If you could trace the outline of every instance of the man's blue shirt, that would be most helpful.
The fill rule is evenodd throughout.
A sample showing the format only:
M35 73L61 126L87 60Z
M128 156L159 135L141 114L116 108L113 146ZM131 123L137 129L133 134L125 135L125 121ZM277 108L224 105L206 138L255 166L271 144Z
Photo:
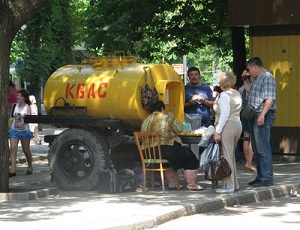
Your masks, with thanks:
M200 95L200 94L207 100L211 101L213 100L212 91L210 87L207 84L203 83L199 86L187 85L185 87L185 103L189 102L193 96L194 95ZM185 113L192 114L199 114L202 116L202 120L210 120L211 112L209 107L199 102L199 103L196 104L185 109Z

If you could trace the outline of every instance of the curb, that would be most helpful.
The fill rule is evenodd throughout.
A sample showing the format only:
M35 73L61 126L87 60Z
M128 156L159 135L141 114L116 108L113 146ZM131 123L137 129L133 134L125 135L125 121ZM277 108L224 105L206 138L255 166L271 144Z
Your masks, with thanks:
M15 201L19 201L32 200L47 197L51 195L58 195L58 188L54 187L52 188L42 189L34 191L23 192L15 193L0 193L0 202Z
M59 190L56 186L48 188L35 190L24 192L16 192L0 193L0 204L1 202L14 201L21 201L32 200L36 199L43 198L53 195L57 195L59 194ZM32 154L32 160L33 162L38 161L43 161L48 160L48 159L47 155L36 155ZM22 164L23 164L27 163L26 158L22 156L17 158L17 163Z
M182 208L177 208L176 210L157 216L153 216L149 219L145 219L135 223L127 225L118 225L110 227L104 228L106 230L113 230L120 229L125 230L154 228L169 221L182 217L196 214L205 213L221 209L227 207L237 207L242 204L255 203L266 200L274 199L282 197L288 196L290 190L300 191L300 184L295 185L290 185L275 187L268 187L256 188L257 190L240 191L236 193L230 194L223 194L224 198L215 198L208 200L200 201L193 204L183 205Z

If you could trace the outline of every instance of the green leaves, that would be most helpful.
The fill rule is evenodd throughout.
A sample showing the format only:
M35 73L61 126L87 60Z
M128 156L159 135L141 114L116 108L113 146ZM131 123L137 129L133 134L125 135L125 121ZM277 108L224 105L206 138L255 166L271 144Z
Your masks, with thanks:
M20 78L35 82L41 79L46 80L54 70L66 64L73 63L74 59L72 52L72 47L83 43L88 50L97 54L104 52L124 51L129 55L135 55L140 62L150 62L171 64L182 62L182 55L188 55L188 66L195 65L201 67L200 69L211 69L212 61L216 61L219 64L231 63L227 57L231 55L231 36L227 21L227 0L145 0L141 1L135 0L53 0L28 23L25 30L19 32L14 43L11 56L12 60L19 59L24 62L24 69L19 74Z
M227 50L231 49L230 42L230 31L227 25L227 1L221 0L166 0L162 1L150 0L138 1L132 0L120 1L114 0L110 1L100 0L93 7L89 9L89 16L86 21L86 27L90 28L87 34L87 43L90 48L101 51L109 51L119 49L136 54L139 58L151 61L156 61L160 60L164 57L167 62L173 60L174 56L181 56L193 51L198 48L202 48L209 44L213 46L222 46L223 50Z

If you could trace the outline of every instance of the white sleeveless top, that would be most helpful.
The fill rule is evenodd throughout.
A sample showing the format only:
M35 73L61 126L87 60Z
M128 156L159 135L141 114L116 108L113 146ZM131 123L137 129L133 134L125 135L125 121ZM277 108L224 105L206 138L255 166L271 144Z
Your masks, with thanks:
M18 130L22 131L20 130L29 130L29 123L25 123L22 127L19 128L15 127L15 123L16 124L23 122L25 114L26 116L27 114L27 109L29 105L27 104L26 103L22 111L19 111L19 103L17 103L14 109L13 114L14 118L12 126L12 129Z

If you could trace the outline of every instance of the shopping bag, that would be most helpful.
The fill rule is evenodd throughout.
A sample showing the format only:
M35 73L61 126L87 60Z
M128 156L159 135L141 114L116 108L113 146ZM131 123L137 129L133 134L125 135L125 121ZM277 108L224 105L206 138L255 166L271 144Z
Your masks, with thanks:
M227 160L223 157L222 153L222 149L221 144L215 142L214 147L212 150L212 154L209 161L206 165L205 174L205 179L208 180L212 181L219 180L223 178L231 175L232 171L230 166Z
M98 175L98 193L105 193L110 194L114 193L127 192L131 192L135 191L136 187L136 185L134 173L131 169L121 169L118 173L113 170L109 169L104 169L106 170L100 170L99 174Z
M205 179L210 181L219 180L225 177L230 176L232 172L231 168L229 164L225 158L221 157L222 158L218 161L216 161L210 160L205 171Z
M212 143L210 143L205 149L202 153L200 158L199 169L202 169L200 170L205 171L206 168L209 161L210 161L212 155L213 147L214 149L214 144Z
M149 66L145 66L144 68L145 74L145 84L142 86L141 91L141 102L143 107L148 107L152 104L156 103L159 99L159 95L156 88L155 87L155 83L152 76L151 69ZM148 78L149 80L147 71L149 68L149 73L151 81L152 87L152 89L149 85L148 80Z
M142 87L141 91L142 99L142 105L145 107L150 106L150 105L155 103L159 100L159 96L157 91L155 87L152 90L147 83Z

